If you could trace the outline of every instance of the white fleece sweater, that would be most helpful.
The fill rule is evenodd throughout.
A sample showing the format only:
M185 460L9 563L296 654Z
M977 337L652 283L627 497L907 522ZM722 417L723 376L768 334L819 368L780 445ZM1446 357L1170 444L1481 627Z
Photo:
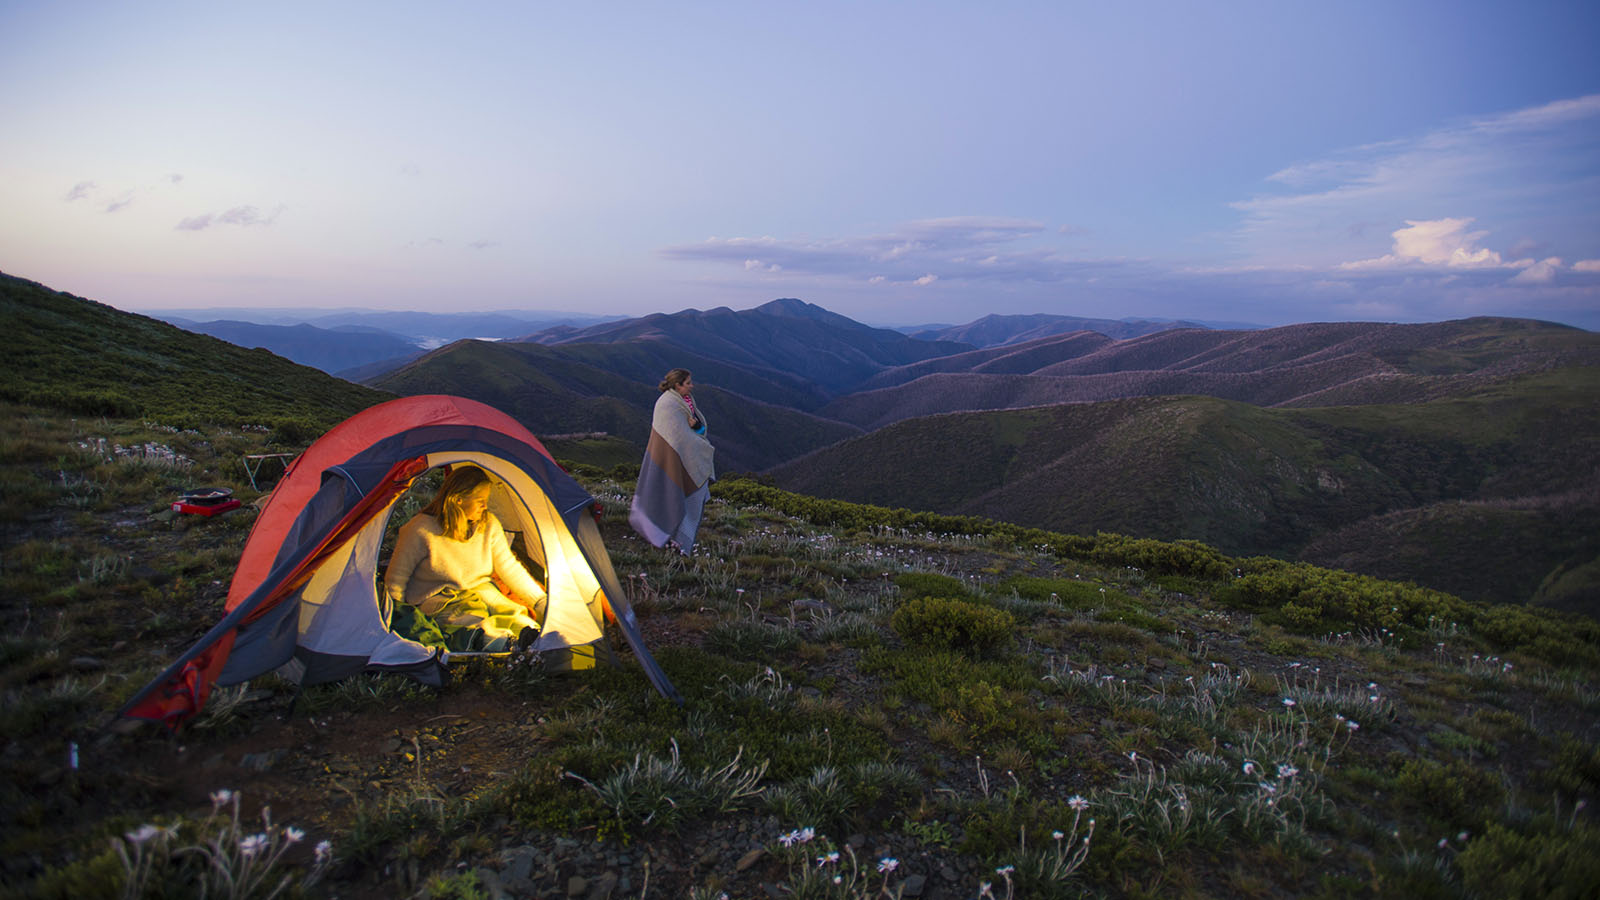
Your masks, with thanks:
M511 551L501 524L493 514L486 514L486 525L464 541L457 541L442 534L440 522L433 516L419 513L401 527L392 556L384 577L386 593L392 601L409 603L432 615L440 604L437 600L430 604L429 600L443 588L465 590L480 586L497 576L520 598L527 602L535 602L544 596L544 592Z

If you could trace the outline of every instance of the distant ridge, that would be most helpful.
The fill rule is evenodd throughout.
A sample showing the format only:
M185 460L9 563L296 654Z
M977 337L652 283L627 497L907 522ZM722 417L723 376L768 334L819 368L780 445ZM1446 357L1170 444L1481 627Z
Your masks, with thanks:
M863 384L863 391L835 400L819 412L868 429L935 412L994 409L1172 394L1203 394L1265 406L1317 406L1428 401L1478 390L1490 382L1517 374L1570 365L1600 365L1600 337L1580 329L1538 321L1487 317L1416 325L1373 323L1314 323L1254 331L1168 330L1121 342L1071 336L988 350L884 371Z
M967 324L909 332L910 336L922 340L960 342L983 348L1023 343L1062 334L1081 331L1094 332L1116 340L1129 339L1161 331L1180 328L1195 329L1208 327L1200 323L1180 320L1120 319L1114 320L1045 314L1011 315L990 314Z
M795 299L778 299L748 310L735 311L725 307L653 315L573 330L561 329L530 334L523 340L554 345L655 342L693 356L719 360L761 377L801 378L830 396L845 393L884 369L972 349L970 345L953 342L916 340L893 330L870 327L817 306Z
M214 336L244 348L260 347L291 360L332 374L385 361L412 357L423 352L417 344L399 335L371 328L352 326L328 329L307 324L287 325L266 325L249 322L225 320L187 323L178 319L173 323L193 332Z
M176 323L222 320L286 326L306 324L325 329L368 328L398 335L409 340L434 347L462 338L506 339L516 337L537 329L559 325L586 326L621 317L537 310L517 311L462 312L412 311L350 308L332 309L302 308L240 308L215 307L196 309L162 309L143 311L144 315Z

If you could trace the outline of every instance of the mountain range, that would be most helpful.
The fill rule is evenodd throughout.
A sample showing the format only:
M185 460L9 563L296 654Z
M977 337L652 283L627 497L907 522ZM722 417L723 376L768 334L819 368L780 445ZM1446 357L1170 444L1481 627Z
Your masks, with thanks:
M0 383L0 398L94 414L163 416L199 405L218 422L268 424L304 440L341 411L398 394L449 392L481 399L519 418L565 460L609 466L640 458L660 374L677 365L693 370L723 472L751 472L778 486L820 497L986 517L1062 531L1200 540L1235 555L1264 554L1412 581L1478 599L1539 603L1596 613L1600 600L1600 335L1529 320L1482 318L1417 325L1325 323L1250 330L1176 328L1125 338L1080 331L979 346L870 327L800 300L779 300L746 310L697 310L531 332L521 340L451 342L357 386L283 360L3 275L0 297L7 319L23 326ZM1017 336L1038 324L1017 320Z
M389 371L429 350L453 341L468 338L496 340L516 337L537 329L593 324L611 318L554 312L501 313L440 313L347 309L343 310L270 309L219 309L155 310L149 315L194 332L208 334L247 348L260 347L296 362L356 381Z
M687 311L535 333L518 342L466 342L439 350L368 383L399 394L450 389L504 406L539 432L602 431L641 454L654 380L674 365L691 369L711 420L721 469L754 472L777 486L820 497L994 518L1067 532L1107 531L1166 539L1196 539L1231 553L1280 556L1414 580L1474 598L1527 600L1593 611L1600 599L1600 335L1531 319L1481 318L1424 324L1316 323L1248 330L1171 327L1122 339L1091 330L1025 338L1040 322L1022 316L976 328L923 332L931 341L865 325L792 298L744 310ZM961 333L989 342L984 347L940 337Z

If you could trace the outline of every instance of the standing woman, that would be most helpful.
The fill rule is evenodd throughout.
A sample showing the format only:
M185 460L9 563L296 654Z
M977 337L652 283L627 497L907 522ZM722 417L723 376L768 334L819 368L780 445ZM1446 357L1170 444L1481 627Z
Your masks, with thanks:
M392 602L409 604L436 620L450 650L508 650L513 642L525 646L537 635L545 604L545 594L511 550L499 520L487 510L491 485L488 474L473 465L454 468L428 506L401 527L384 579L386 593Z
M655 547L670 546L687 556L692 550L711 481L715 479L713 448L706 436L705 414L696 407L691 392L694 385L689 370L678 368L669 371L658 386L661 393L654 407L651 433L641 467L629 519L635 530Z

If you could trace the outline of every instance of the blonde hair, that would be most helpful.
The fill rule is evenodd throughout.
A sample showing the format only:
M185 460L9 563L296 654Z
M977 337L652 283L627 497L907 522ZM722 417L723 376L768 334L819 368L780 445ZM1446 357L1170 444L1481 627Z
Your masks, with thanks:
M488 475L481 469L474 466L462 466L450 471L433 500L421 511L440 520L442 534L458 541L466 541L487 519L487 508L478 520L469 520L463 506L467 497L480 489L487 489L491 483Z
M681 368L674 368L667 373L658 385L659 392L665 392L676 388L692 378L689 370Z

